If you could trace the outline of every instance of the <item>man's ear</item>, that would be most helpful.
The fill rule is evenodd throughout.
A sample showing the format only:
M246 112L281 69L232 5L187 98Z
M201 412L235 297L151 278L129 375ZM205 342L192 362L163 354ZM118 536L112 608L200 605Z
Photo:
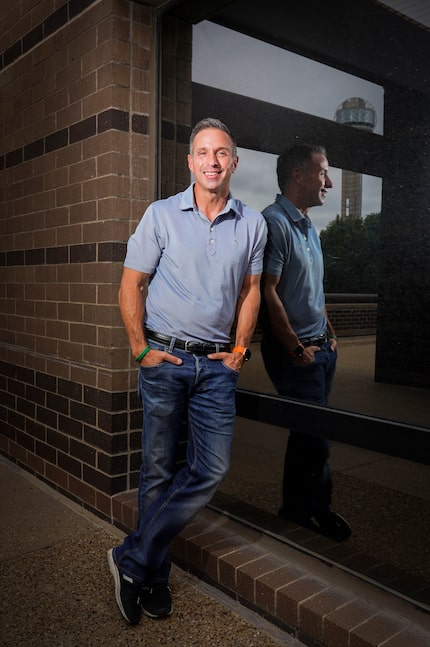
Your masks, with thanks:
M303 169L296 167L298 168L293 168L291 174L291 179L298 184L301 184L303 179L304 174Z
M192 174L193 172L194 174L193 167L193 160L192 155L188 154L187 157L187 159L188 167Z

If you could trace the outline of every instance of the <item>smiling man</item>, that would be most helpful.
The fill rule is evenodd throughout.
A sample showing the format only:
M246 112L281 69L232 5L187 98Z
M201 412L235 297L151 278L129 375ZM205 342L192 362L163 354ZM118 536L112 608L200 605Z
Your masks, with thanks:
M277 164L278 183L282 194L277 196L275 202L262 211L268 224L268 240L265 254L263 278L262 339L262 353L266 369L279 394L326 406L334 377L337 355L337 338L326 311L323 284L323 260L319 237L308 215L309 208L323 204L332 185L328 172L328 162L324 147L299 144L281 154ZM328 462L330 446L328 439L303 433L297 429L291 429L285 457L283 481L283 500L279 515L339 541L347 539L351 532L349 525L340 515L331 510L332 483Z
M130 624L137 624L142 611L150 617L157 618L172 614L172 602L168 581L170 568L169 545L175 537L211 498L228 470L235 415L235 390L240 369L250 356L249 348L260 306L260 281L267 227L263 216L231 196L230 179L238 164L236 144L228 128L220 120L209 118L198 123L191 133L188 165L196 180L183 192L150 205L129 241L119 293L119 304L132 353L139 366L139 390L143 406L142 457L138 496L139 521L137 529L125 538L123 544L108 551L108 563L114 579L116 600L121 613ZM186 462L178 471L176 463L177 446L182 434L184 419L188 424L188 444ZM235 321L235 343L231 349L230 334Z

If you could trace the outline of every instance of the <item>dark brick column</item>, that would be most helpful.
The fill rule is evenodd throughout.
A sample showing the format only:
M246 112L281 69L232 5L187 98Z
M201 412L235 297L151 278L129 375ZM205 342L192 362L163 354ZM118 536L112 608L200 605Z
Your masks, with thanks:
M402 89L387 88L385 98L385 135L387 142L387 169L383 187L381 256L375 376L376 381L430 388L430 151L430 97Z

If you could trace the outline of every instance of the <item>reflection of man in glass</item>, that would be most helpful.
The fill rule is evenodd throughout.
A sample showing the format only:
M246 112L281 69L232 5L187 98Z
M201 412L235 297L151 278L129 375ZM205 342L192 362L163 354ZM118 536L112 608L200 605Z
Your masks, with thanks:
M268 224L269 234L265 254L263 281L264 304L262 322L263 328L262 353L267 372L280 395L326 405L334 377L337 355L337 339L326 312L323 285L323 261L319 237L308 215L309 208L324 204L328 189L333 186L328 174L328 163L324 148L305 144L299 144L281 154L277 163L278 182L282 195L277 195L276 201L262 212ZM350 526L341 516L331 510L332 483L328 463L330 444L327 439L302 433L293 429L290 433L285 458L283 482L283 503L278 515L315 530L339 541L349 538L351 531Z

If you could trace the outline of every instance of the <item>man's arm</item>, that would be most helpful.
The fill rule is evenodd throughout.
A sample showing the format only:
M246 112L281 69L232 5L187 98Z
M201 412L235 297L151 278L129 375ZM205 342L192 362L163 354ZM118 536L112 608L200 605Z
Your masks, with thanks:
M325 313L327 324L327 328L330 338L330 348L332 352L336 350L338 345L338 341L335 332L334 328L328 316L327 310L325 307Z
M249 348L256 325L259 312L261 297L260 286L261 274L256 275L246 275L238 298L236 310L235 347L240 347ZM244 362L243 354L236 352L231 355L232 360L228 363L233 369L239 371Z
M128 268L124 268L121 280L118 297L121 315L129 340L132 354L136 357L148 345L144 335L143 324L145 309L145 291L148 283L149 275Z
M269 317L270 324L274 335L280 344L290 352L291 352L298 346L299 342L298 338L291 325L287 314L277 292L277 287L281 277L265 273L263 275L263 295Z
M276 290L280 277L267 273L263 273L263 294L269 317L270 324L274 335L279 342L289 353L292 357L294 363L298 366L313 363L315 352L320 352L320 347L311 345L304 348L302 347L300 356L295 356L293 351L301 344L290 323L288 316Z
M150 275L133 270L128 268L124 268L118 295L120 310L123 321L129 340L132 353L136 358L148 345L144 332L143 325L145 310L145 298L147 285ZM181 364L182 360L166 352L153 349L144 356L140 363L151 365L157 364L163 361L168 361L172 363Z
M236 327L235 346L241 346L246 348L250 345L257 321L259 310L261 297L260 290L260 283L261 275L246 275L237 303L236 314Z

